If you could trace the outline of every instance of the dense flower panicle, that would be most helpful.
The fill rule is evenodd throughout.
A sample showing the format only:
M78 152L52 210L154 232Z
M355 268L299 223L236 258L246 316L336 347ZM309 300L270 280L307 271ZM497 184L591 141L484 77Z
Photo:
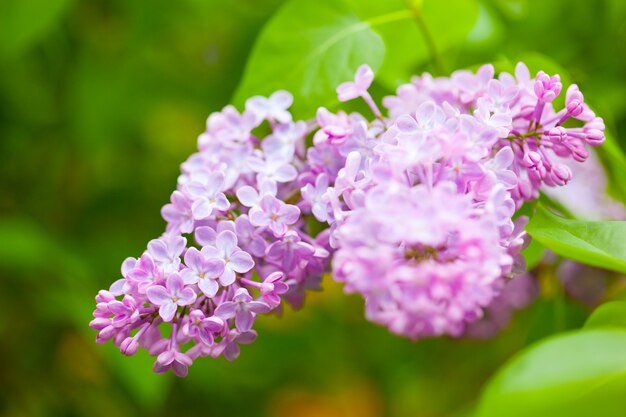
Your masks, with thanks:
M567 90L564 109L556 110L552 105L562 88L559 77L540 72L533 80L524 64L518 64L514 75L503 73L496 78L492 65L485 65L476 72L458 71L449 78L415 77L410 84L400 86L396 95L382 100L389 113L389 118L365 122L361 115L332 114L323 110L318 111L319 130L315 135L311 152L317 149L328 157L325 172L310 162L311 174L302 194L314 217L330 224L334 278L345 283L345 291L361 293L365 299L367 317L397 333L413 338L441 335L461 336L468 324L480 318L512 276L524 270L524 258L519 254L528 240L524 232L525 218L512 219L524 202L538 197L540 188L565 185L573 176L567 161L583 162L590 154L585 145L596 146L602 144L604 125L585 104L578 87L572 84ZM349 91L359 90L350 97L362 97L370 104L366 95L358 89L360 69Z
M292 101L291 94L280 90L268 98L254 96L246 104L246 110L241 114L230 105L209 117L206 130L198 139L199 151L182 164L182 173L170 202L163 207L162 214L167 223L165 234L149 243L146 251L138 258L128 258L122 265L122 278L97 296L97 306L91 326L99 332L97 341L101 343L112 339L124 354L133 355L141 345L157 358L154 368L157 373L170 370L183 377L192 361L199 356L225 356L229 361L238 357L240 344L250 343L257 337L253 327L256 317L278 308L284 300L299 306L305 289L318 287L323 273L328 270L328 238L309 236L299 208L299 185L294 181L305 166L304 139L308 132L305 122L293 122L288 109ZM255 137L252 131L266 122L272 132L264 138Z
M361 114L319 109L314 122L294 121L288 110L293 101L290 94L280 90L267 98L258 96L249 99L242 114L230 105L207 118L207 130L198 137L198 151L182 164L177 186L161 213L167 224L164 235L150 242L140 258L129 258L122 264L122 278L98 294L92 327L98 331L97 342L113 341L125 355L133 355L141 346L156 358L154 370L184 376L193 359L203 356L237 358L240 345L255 341L254 319L282 307L283 300L300 307L307 289L319 288L321 277L330 270L349 292L357 292L365 298L367 318L411 339L439 335L462 336L501 293L509 278L525 270L521 250L527 242L524 217L512 220L517 209L526 201L537 197L540 188L565 185L573 176L567 160L582 162L590 155L585 145L598 146L603 142L604 123L585 104L582 94L574 84L567 89L564 109L556 110L552 104L563 88L558 77L540 72L533 80L524 64L518 64L514 75L503 73L496 78L492 65L483 66L475 73L460 70L448 78L435 78L425 74L398 88L397 95L382 100L389 116L385 118L368 91L375 74L366 64L359 68L354 79L337 87L340 102L362 97L373 112L373 121ZM308 219L327 224L327 229L315 235ZM270 131L262 138L257 131Z

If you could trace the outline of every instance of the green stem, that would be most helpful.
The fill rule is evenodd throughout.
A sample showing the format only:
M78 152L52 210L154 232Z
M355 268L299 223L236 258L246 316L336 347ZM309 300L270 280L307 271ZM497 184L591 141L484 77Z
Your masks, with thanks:
M424 19L420 8L415 0L405 0L405 3L410 10L426 43L430 55L430 59L437 75L443 75L447 74L442 58L438 51L433 37L427 26L427 25Z

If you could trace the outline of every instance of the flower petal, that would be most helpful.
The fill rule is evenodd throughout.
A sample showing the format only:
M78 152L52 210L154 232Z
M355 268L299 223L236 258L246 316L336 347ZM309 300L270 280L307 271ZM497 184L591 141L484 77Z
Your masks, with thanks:
M216 307L214 314L215 316L224 320L230 319L235 316L238 307L237 303L230 301L226 301Z
M240 310L236 313L235 320L235 324L238 330L242 332L245 332L251 329L252 325L254 321L254 316L250 311L244 310Z
M211 278L215 278L219 277L223 273L225 266L225 262L220 259L211 259L206 262L204 271L205 275Z
M293 180L297 177L298 173L295 167L289 164L285 164L278 168L274 174L274 179L279 182L288 182Z
M171 295L167 289L160 285L155 285L147 289L146 294L150 302L155 305L160 306L165 304L171 302Z
M159 239L152 239L148 244L148 253L152 256L154 260L161 261L170 261L170 257L167 246L163 240Z
M208 278L203 278L198 281L198 286L203 293L208 297L210 298L214 297L217 292L219 288L219 286L215 280Z
M259 208L255 208L249 211L249 220L252 225L257 226L263 227L269 225L270 221L270 218L268 214Z
M199 278L198 274L196 271L189 268L186 268L179 272L179 273L185 284L188 285L196 284L198 282Z
M185 285L183 280L178 273L172 273L168 278L166 282L166 288L170 294L175 296L179 296Z
M192 304L196 300L197 296L195 292L192 288L186 287L181 291L177 304L181 306L184 306Z
M271 307L265 303L260 301L252 301L247 304L247 308L251 311L258 314L263 314L267 313L271 311Z
M194 201L192 205L192 213L195 220L199 220L204 219L210 216L213 210L213 206L208 200L204 199Z
M177 305L173 302L170 300L171 301L167 303L160 306L159 310L159 314L161 317L165 322L169 322L173 319L177 309Z
M298 219L300 215L300 210L297 206L285 204L282 208L280 213L282 221L286 224L290 225L295 223Z
M234 250L237 246L238 241L237 236L233 232L229 230L225 230L217 235L216 246L225 256L229 256Z
M234 271L239 273L243 273L247 272L253 268L255 264L251 256L247 252L240 250L233 252L230 258L229 265Z
M202 246L214 245L217 234L213 228L206 226L202 226L195 229L195 239L198 244Z
M250 186L241 186L236 192L237 198L239 199L240 203L247 207L252 207L258 203L260 199L257 190Z
M224 286L228 286L234 283L236 278L236 275L234 271L230 268L229 264L227 264L222 274L219 278L219 282Z
M184 258L184 262L187 267L196 271L201 271L203 268L204 258L198 249L194 247L190 247L186 252Z

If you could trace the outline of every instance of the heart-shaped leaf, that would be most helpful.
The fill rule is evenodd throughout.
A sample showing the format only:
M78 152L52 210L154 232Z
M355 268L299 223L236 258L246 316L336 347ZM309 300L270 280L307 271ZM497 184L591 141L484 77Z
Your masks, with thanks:
M243 78L234 96L235 104L241 106L247 97L258 94L267 95L278 89L289 90L295 98L292 110L298 117L311 117L319 106L327 106L336 101L335 89L340 83L353 79L355 70L365 62L375 70L381 67L385 50L383 40L372 28L372 26L410 18L411 14L408 10L382 15L366 20L360 19L345 3L315 0L292 0L283 5L268 23L260 35L249 58Z

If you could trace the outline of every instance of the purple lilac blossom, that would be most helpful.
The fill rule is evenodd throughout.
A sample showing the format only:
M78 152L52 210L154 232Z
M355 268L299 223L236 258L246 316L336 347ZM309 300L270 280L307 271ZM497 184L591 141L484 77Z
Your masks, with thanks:
M185 376L191 363L199 357L239 357L240 345L252 343L258 337L253 325L258 315L281 310L284 301L296 307L302 306L306 290L319 288L322 276L330 272L346 289L364 296L366 318L410 339L441 335L462 336L502 294L524 269L520 251L527 243L524 218L512 219L523 203L537 197L541 187L563 186L574 177L570 164L583 162L590 154L585 146L599 146L604 140L604 122L590 110L577 86L567 88L564 110L555 110L553 102L563 88L558 77L541 72L533 79L524 64L518 64L514 74L502 73L496 78L493 66L485 65L476 72L458 71L448 77L419 76L398 88L396 96L384 97L385 117L368 91L375 74L366 64L359 67L354 79L336 88L340 101L363 98L374 116L318 108L314 122L295 121L288 110L294 98L286 91L249 99L242 114L230 105L208 117L206 131L198 137L198 150L182 164L176 188L161 213L167 224L164 235L150 242L141 256L124 260L121 278L97 295L92 328L98 331L97 343L112 340L126 356L136 353L140 347L156 358L154 370ZM314 235L309 220L325 223L324 231ZM270 130L264 138L254 132Z

